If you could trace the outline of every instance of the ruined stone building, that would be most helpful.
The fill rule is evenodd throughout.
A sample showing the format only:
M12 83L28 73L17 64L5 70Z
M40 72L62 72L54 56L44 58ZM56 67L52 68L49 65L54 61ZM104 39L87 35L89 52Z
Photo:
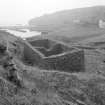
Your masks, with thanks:
M24 46L24 61L27 61L27 63L37 66L43 69L52 70L57 70L71 72L75 72L84 71L84 51L76 48L70 47L67 45L66 45L63 43L52 40L46 39L37 39L33 41L25 41Z

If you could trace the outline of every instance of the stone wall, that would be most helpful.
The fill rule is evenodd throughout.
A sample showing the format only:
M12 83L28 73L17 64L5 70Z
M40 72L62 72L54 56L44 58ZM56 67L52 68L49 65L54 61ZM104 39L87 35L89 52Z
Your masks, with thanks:
M29 41L29 42L32 46L39 47L43 47L47 49L49 49L52 45L53 47L54 42L48 39L42 39L44 40L38 39L40 40Z
M52 46L50 47L52 48L47 49L43 47L33 47L42 53L45 57L50 57L48 56L56 55L69 51L73 50L71 49L70 49L66 46L64 46L60 44L56 44Z
M40 67L44 69L51 70L58 70L68 72L77 72L84 71L84 51L80 50L81 51L77 51L66 53L58 56L48 57L47 57L43 59L39 66Z
M29 42L33 47L34 45L34 48L38 50L40 52L46 57L59 54L69 51L73 50L73 48L69 48L66 44L65 46L64 43L58 42L53 40L47 39L39 39L41 40L37 39L39 40L29 41Z
M23 54L24 52L24 57L23 57L25 62L29 62L33 64L37 64L36 65L41 62L39 61L41 60L43 55L31 46L29 43L25 42L24 45L24 50Z
M42 69L51 70L58 70L68 72L77 72L84 71L84 52L83 50L79 50L79 49L66 46L59 43L57 43L50 48L51 49L45 49L47 48L40 46L42 47L39 47L31 46L31 44L27 42L25 42L24 49L24 58L25 60L30 62L34 65L36 65ZM60 47L61 49L58 48Z

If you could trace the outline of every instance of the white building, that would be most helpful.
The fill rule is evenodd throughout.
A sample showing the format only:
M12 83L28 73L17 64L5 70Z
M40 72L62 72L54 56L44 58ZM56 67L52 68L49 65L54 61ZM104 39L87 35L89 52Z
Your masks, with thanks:
M99 20L99 28L105 28L105 22L103 20Z

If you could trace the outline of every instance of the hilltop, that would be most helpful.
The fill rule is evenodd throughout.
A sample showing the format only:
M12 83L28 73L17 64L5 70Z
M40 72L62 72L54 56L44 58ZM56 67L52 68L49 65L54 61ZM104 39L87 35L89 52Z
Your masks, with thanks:
M45 37L52 38L60 40L64 40L65 42L76 41L85 39L89 38L103 35L105 32L105 30L99 27L99 22L100 20L105 21L105 6L95 6L93 7L79 8L70 10L66 10L57 12L56 13L48 14L35 18L34 18L29 21L29 25L31 26L31 30L34 30L41 31L43 35L41 36Z

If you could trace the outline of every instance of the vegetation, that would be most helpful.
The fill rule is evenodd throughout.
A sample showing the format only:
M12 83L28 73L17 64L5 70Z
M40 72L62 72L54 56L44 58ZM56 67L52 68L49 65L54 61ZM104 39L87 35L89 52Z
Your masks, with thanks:
M103 10L104 12L104 6L100 7L94 7L82 9L79 9L71 11L65 11L56 13L50 16L51 15L44 16L46 19L46 21L42 19L42 17L36 19L42 24L47 23L47 16L50 21L47 27L49 27L48 34L43 36L43 38L47 37L52 39L53 38L57 41L58 39L66 42L67 46L71 46L84 50L84 62L85 67L84 71L76 71L71 73L64 71L67 69L64 64L60 65L65 68L62 71L60 70L51 69L47 70L41 69L36 65L27 65L27 63L24 63L22 59L24 55L24 48L26 47L26 52L33 60L33 56L29 53L32 51L32 54L36 57L35 61L37 62L41 59L36 56L39 53L34 53L34 47L30 45L25 46L25 43L30 40L35 38L30 38L25 41L8 33L4 31L0 31L0 105L105 105L105 46L105 42L104 29L97 28L97 23L99 19L104 19ZM58 44L53 45L53 47L49 46L48 47L46 43L46 47L44 50L52 51L59 48ZM81 19L83 23L77 24L76 16L80 21ZM34 19L29 23L34 25ZM72 58L67 57L69 62ZM75 20L73 24L71 24L73 19ZM43 25L43 29L48 28ZM59 62L63 62L62 58ZM68 21L70 18L70 24ZM41 37L35 37L37 39ZM7 44L3 44L4 41ZM50 37L51 33L53 36ZM68 34L68 32L71 33L72 34ZM42 47L43 44L40 43ZM8 50L6 49L8 45ZM75 67L80 67L79 65ZM77 62L77 60L73 63ZM42 20L45 22L43 23ZM58 17L59 15L60 19ZM49 64L46 65L49 66Z

